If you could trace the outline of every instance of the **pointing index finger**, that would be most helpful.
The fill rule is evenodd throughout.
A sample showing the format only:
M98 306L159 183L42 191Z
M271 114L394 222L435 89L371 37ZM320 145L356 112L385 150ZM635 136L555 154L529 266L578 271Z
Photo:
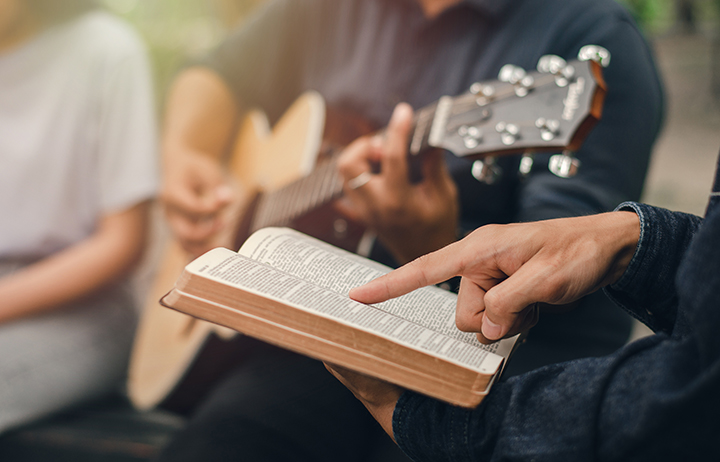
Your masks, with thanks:
M423 256L401 267L362 286L352 289L349 294L350 298L366 304L377 303L401 296L422 287L439 283L458 275L460 271L459 259L455 255L458 242L437 251Z

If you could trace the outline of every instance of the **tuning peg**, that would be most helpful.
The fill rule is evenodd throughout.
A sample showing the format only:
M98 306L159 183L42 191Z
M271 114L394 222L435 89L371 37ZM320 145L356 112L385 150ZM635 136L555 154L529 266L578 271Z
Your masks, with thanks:
M532 153L526 152L521 157L519 166L518 173L521 179L526 178L530 173L532 169L534 162L534 157Z
M543 117L539 117L535 122L535 126L541 131L541 139L548 142L552 140L559 134L560 122L555 119L547 119Z
M506 64L501 69L498 76L498 80L509 83L515 86L515 92L518 97L525 97L534 84L534 78L526 73L526 71L520 67L510 64Z
M603 67L608 67L611 57L610 52L606 49L600 46L596 45L586 45L579 50L578 57L579 61L586 61L591 60L596 62Z
M479 106L485 106L494 98L495 94L495 88L491 85L485 85L479 82L476 82L471 85L469 90L471 94L477 95L476 102Z
M494 184L502 175L502 169L497 164L494 157L487 157L482 160L477 160L472 164L471 171L472 176L477 180L488 185Z
M509 146L515 143L520 136L520 131L517 125L509 123L502 122L498 122L495 127L496 131L501 134L501 140L503 144Z
M490 96L494 95L495 91L493 85L485 85L479 82L475 82L470 86L469 90L472 94L479 95Z
M576 175L577 171L581 164L579 160L573 156L572 152L565 150L562 154L558 154L551 156L548 167L551 172L557 176L563 178L570 178Z
M518 82L527 75L526 71L521 67L510 64L505 64L500 70L498 76L498 80L514 84Z
M564 59L556 55L543 55L538 62L537 70L542 73L549 73L555 75L556 84L560 87L564 87L568 85L569 81L575 76L575 70L573 66L568 64Z
M483 138L483 131L479 127L473 126L463 125L458 128L457 132L460 137L462 137L464 146L469 149L473 149L479 145Z

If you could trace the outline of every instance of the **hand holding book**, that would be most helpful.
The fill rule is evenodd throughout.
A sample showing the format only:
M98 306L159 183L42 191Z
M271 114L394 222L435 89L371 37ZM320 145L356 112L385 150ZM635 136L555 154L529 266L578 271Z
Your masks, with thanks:
M425 286L435 284L456 276L463 276L456 311L456 323L461 330L476 332L480 341L487 343L495 339L527 330L538 321L538 302L568 303L619 279L633 255L639 235L638 216L629 212L614 212L600 215L503 226L487 226L477 230L464 239L412 262L350 291L350 298L365 303L379 303ZM361 401L392 438L392 412L402 391L396 386L328 364L328 369Z

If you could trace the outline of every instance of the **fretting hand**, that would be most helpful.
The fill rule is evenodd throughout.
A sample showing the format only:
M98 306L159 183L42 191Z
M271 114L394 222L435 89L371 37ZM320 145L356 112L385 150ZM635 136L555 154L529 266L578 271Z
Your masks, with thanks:
M375 231L380 239L400 263L404 263L455 241L459 210L457 189L445 166L442 151L428 152L423 160L422 169L423 181L413 185L409 179L409 168L406 149L412 121L413 112L408 104L399 104L394 111L384 136L379 135L359 138L345 149L338 162L339 171L345 180L345 190L346 199L339 204L340 210L351 218L362 222ZM380 172L372 175L373 165L380 165Z

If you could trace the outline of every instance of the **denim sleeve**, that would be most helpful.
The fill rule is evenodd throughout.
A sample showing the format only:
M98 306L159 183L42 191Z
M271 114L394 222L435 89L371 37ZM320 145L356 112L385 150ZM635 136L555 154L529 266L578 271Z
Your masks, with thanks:
M457 407L411 392L405 392L396 405L393 421L394 436L401 449L415 462L468 461L592 461L593 441L586 436L594 432L594 412L602 393L602 380L589 380L588 371L592 367L587 363L593 363L606 375L610 364L608 360L593 359L548 366L496 384L489 395L476 410Z
M393 430L396 441L403 451L417 462L466 461L576 461L599 460L625 461L686 460L717 460L720 456L716 441L716 423L720 407L717 391L720 380L720 310L716 309L720 284L720 201L702 224L698 217L634 203L623 204L619 209L636 211L641 219L641 238L629 268L610 292L630 311L657 328L668 331L633 342L611 355L553 364L497 383L477 409L458 408L411 392L405 392L398 401L393 416Z
M618 305L656 332L661 331L670 332L675 322L678 300L675 283L676 273L680 262L686 252L692 238L703 220L696 216L632 202L625 202L615 209L633 211L639 216L641 227L640 239L634 255L627 269L619 281L605 289L606 294Z

